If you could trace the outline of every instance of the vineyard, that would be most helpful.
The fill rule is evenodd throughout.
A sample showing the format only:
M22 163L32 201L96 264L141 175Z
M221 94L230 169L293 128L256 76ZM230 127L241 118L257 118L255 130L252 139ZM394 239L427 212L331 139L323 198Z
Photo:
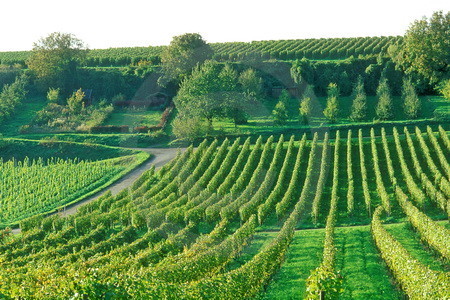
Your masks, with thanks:
M75 215L66 217L37 215L21 221L22 235L12 236L3 231L0 255L0 295L5 298L66 299L90 298L183 299L247 299L251 298L284 299L292 297L314 299L340 297L344 299L386 299L401 298L405 294L412 299L444 299L450 296L449 250L450 246L448 220L450 209L450 141L447 133L441 127L437 132L395 128L388 131L371 129L370 137L363 137L362 131L351 131L315 133L311 139L304 136L259 138L254 145L248 140L203 141L197 148L191 147L159 170L150 169L129 188L116 195L109 193L81 207ZM40 162L22 163L22 168L40 167ZM405 228L382 223L410 224Z
M57 156L57 152L65 148L72 148L72 152L83 151L93 151L92 147L70 143L59 142L54 145L44 145L32 141L11 139L5 142L0 151L3 157L0 157L0 228L16 224L28 217L51 212L78 201L102 189L123 176L148 158L148 154L134 151L124 151L112 149L109 154L96 160L92 160L67 157L68 152L64 155ZM42 153L39 157L28 157L33 152ZM96 147L96 151L100 151L101 147ZM108 157L110 154L118 157Z
M389 36L389 37L334 38L309 39L287 40L276 40L245 42L237 42L211 43L215 59L225 61L239 61L247 59L272 59L289 60L300 59L304 57L311 59L344 59L351 56L387 54L387 48L391 45L402 42L402 37ZM159 63L161 54L165 46L151 46L149 47L134 47L99 49L94 49L89 51L84 65L89 67L102 66L125 66L131 64L135 64L141 61L150 61L154 63ZM23 64L32 52L24 51L11 51L9 52L0 52L0 63L10 65L17 63Z

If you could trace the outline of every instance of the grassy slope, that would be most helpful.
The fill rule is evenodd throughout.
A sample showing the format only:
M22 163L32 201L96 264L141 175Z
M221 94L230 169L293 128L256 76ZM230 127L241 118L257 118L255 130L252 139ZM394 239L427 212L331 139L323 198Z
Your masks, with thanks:
M29 124L32 120L37 112L41 110L46 104L45 98L36 97L38 98L31 98L26 100L22 105L18 107L15 113L11 118L7 120L2 124L0 126L0 134L3 134L5 136L13 136L19 134L20 127L24 125Z

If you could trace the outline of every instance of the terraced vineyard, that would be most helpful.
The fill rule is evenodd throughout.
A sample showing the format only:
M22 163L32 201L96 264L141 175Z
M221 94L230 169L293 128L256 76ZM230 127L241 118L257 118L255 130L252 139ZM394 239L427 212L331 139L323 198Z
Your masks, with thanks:
M80 208L77 214L63 218L56 215L49 217L36 216L22 222L22 233L19 237L4 234L0 246L0 296L7 298L17 297L43 299L66 298L207 299L246 299L260 297L271 299L338 297L345 299L399 299L405 294L414 299L442 299L450 296L449 250L450 245L448 220L448 214L450 210L449 166L450 142L447 133L441 128L435 133L429 128L426 132L396 129L391 132L372 130L370 138L363 138L361 132L315 133L312 139L301 137L258 139L254 145L248 140L203 141L196 149L191 147L159 171L149 170L128 189L115 196L108 194ZM409 226L383 225L383 220L392 223L409 222Z

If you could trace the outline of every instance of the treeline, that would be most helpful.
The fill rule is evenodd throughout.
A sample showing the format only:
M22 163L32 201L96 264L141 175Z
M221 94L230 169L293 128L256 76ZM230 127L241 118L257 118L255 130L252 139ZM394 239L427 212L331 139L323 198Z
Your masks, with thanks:
M281 40L242 42L211 43L211 46L214 52L214 59L221 61L239 61L251 59L261 59L265 60L269 59L290 60L300 59L304 57L311 59L343 59L353 56L386 54L387 48L393 44L401 43L402 37L389 36L387 37L332 38ZM155 64L160 63L160 56L163 50L167 46L151 46L149 47L126 47L102 49L93 49L89 51L85 60L82 65L90 67L123 66L139 63L141 61L149 61ZM6 52L0 52L0 60L1 64L11 65L18 64L25 65L28 58L31 54L31 51L10 51Z

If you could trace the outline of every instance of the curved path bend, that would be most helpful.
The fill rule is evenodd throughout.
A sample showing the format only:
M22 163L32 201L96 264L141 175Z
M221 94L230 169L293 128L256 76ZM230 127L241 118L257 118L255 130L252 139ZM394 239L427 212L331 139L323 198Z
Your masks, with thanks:
M104 189L93 195L83 200L68 206L62 211L58 212L62 217L75 214L80 206L88 203L100 197L109 190L112 194L116 194L122 190L131 186L135 180L154 165L156 169L158 169L177 156L178 151L184 152L187 148L131 148L134 150L138 150L146 152L154 156L138 167L131 171L120 179ZM21 232L20 227L12 230L13 235Z

